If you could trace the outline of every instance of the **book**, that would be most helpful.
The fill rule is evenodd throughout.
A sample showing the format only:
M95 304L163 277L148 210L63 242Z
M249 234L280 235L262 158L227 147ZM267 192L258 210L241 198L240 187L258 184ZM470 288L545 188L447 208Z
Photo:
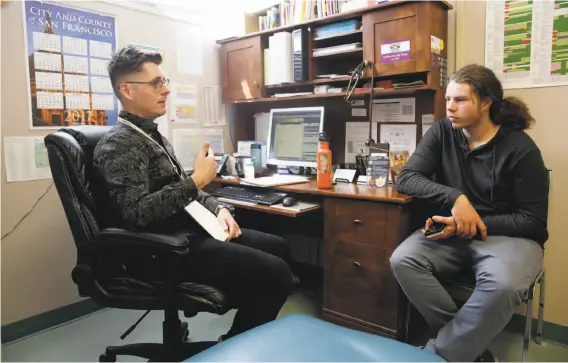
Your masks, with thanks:
M186 212L198 223L214 238L220 241L224 242L228 240L229 235L228 231L219 223L216 216L197 201L192 201L189 205L185 207Z

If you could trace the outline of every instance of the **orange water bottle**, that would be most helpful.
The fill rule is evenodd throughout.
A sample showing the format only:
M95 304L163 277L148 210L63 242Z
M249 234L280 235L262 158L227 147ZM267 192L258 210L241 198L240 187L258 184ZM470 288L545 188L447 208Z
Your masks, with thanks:
M332 188L332 153L329 147L329 139L325 133L319 133L319 144L317 154L317 187L323 189L327 189Z

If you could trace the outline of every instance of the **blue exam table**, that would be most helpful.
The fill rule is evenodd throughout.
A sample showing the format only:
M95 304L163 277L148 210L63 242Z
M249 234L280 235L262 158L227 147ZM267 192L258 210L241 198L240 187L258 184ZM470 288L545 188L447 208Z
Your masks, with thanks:
M184 361L187 362L323 362L393 362L398 361L409 362L413 361L422 362L445 362L442 358L418 348L398 341L359 331L341 327L307 315L288 315L253 329L220 343Z

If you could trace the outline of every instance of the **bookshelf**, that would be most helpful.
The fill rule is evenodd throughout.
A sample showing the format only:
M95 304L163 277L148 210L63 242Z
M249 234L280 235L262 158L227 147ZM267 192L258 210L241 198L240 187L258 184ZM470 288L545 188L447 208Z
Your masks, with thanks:
M451 5L443 1L426 2L414 1L390 1L381 4L288 25L218 41L221 46L221 60L223 91L223 103L230 103L245 100L270 98L275 90L287 86L265 81L267 76L264 71L264 50L268 48L268 39L276 33L284 31L289 32L302 28L307 30L309 34L308 55L308 78L296 85L335 84L341 81L349 82L348 73L364 60L372 61L375 65L375 78L389 79L393 83L420 81L430 88L444 89L439 69L433 69L431 42L430 36L434 36L447 42L447 11L451 9ZM410 43L410 59L386 63L382 62L381 46L400 39L407 39ZM319 27L343 21L358 21L362 24L355 30L318 37L315 33ZM318 55L312 53L315 49L354 43L361 43L361 48L346 50L338 53ZM323 74L337 74L345 76L327 81L318 78ZM447 59L446 49L436 56ZM264 12L262 10L253 14L258 17ZM370 71L366 70L365 76L370 77Z
M434 59L447 61L447 49L434 50L432 38L437 38L447 43L447 12L452 9L452 5L444 1L389 1L377 5L280 26L276 28L252 32L240 37L234 37L217 41L220 46L222 97L223 104L234 104L233 121L234 128L239 130L233 136L234 141L254 138L254 114L279 107L325 106L326 110L325 126L332 137L331 146L338 161L343 159L345 121L368 121L365 117L351 116L351 106L345 99L350 78L350 72L366 59L375 65L373 99L387 98L416 97L416 107L417 141L422 137L421 117L425 114L434 114L435 120L445 117L445 70L435 64ZM265 50L269 49L270 37L280 32L290 32L303 28L307 33L307 76L303 81L270 82L265 71ZM369 106L370 97L371 69L366 69L350 98L364 101L365 108ZM393 60L386 59L382 49L387 45L400 45L405 41L410 44L409 54ZM318 33L319 28L342 22L350 22L356 26L338 32ZM313 54L316 49L355 44L361 44L357 49L348 49L331 54ZM329 86L334 92L315 93L315 86ZM249 16L260 16L267 11L260 10ZM332 78L321 76L329 74L338 75ZM414 87L403 86L413 83ZM283 93L290 96L281 97Z
M447 13L453 6L443 1L390 1L381 4L320 18L217 41L220 46L222 103L234 105L231 114L233 144L240 140L253 140L255 136L254 123L254 113L269 112L271 108L325 106L324 130L331 136L330 145L334 153L334 159L340 163L344 161L345 139L345 122L350 121L368 121L367 117L353 116L350 103L345 101L351 71L366 59L375 65L373 96L374 100L415 97L415 119L418 142L422 136L422 116L433 114L435 119L445 118L445 70L434 65L434 58L447 60L447 49L438 50L433 48L432 36L447 43ZM301 81L268 82L265 66L265 50L269 49L270 37L279 32L291 32L297 29L304 29L307 33L307 78ZM351 95L351 99L365 102L363 107L368 109L370 100L371 69L366 69ZM381 50L383 46L407 40L410 44L408 57L385 61ZM319 27L346 21L356 22L356 27L339 32L317 35ZM360 47L334 54L314 55L314 49L346 45L360 42ZM328 86L334 92L318 93L314 92L317 86ZM339 75L331 78L321 76L329 74Z
M343 4L350 0L285 0L281 1L276 1L272 4L255 11L244 13L245 33L251 33L273 29L278 29L284 27L321 19L340 14Z

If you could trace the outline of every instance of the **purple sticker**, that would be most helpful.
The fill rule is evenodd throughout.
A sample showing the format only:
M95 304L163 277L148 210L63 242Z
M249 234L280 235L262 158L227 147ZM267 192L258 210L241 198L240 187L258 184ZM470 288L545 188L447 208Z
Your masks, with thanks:
M382 63L389 63L406 60L410 59L410 40L406 40L402 41L384 44L381 45L381 59Z

